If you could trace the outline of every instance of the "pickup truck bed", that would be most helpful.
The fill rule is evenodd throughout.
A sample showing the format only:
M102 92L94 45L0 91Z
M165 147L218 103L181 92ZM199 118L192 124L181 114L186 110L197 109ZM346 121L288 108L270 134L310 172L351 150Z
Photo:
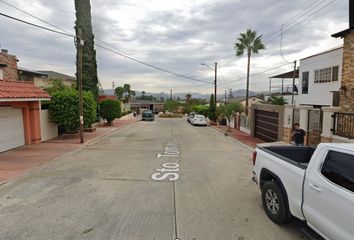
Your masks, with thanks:
M309 147L305 147L285 146L272 146L268 147L260 147L260 149L277 157L292 164L301 168L306 169L310 161L312 156L315 151L315 148Z

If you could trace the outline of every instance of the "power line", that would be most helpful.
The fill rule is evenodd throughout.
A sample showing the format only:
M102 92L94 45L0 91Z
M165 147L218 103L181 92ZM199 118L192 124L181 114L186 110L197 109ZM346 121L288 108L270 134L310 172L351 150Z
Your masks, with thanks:
M45 27L23 20L10 16L0 12L0 16L1 16L20 22L35 27L48 31L59 34L66 36L73 37L75 38L75 36L71 34L66 33L58 31Z
M193 81L201 82L210 84L214 83L210 82L193 78L188 76L165 69L151 64L135 58L128 55L114 50L96 43L95 44L95 45L103 49L111 52L130 60L141 64L160 71L173 75ZM55 33L75 38L77 36L68 33L66 32L62 32L58 31L45 27L17 18L1 13L0 14L0 15L25 24ZM56 28L61 29L53 24L48 23L48 22L36 17L36 19L37 19L51 25L52 26ZM26 11L20 10L24 13ZM27 13L31 16L32 14Z

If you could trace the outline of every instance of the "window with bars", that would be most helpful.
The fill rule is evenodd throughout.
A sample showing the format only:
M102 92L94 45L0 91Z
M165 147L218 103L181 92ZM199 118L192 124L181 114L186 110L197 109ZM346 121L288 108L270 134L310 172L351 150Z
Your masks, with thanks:
M339 79L339 66L336 66L332 67L320 69L315 70L314 84L315 83L324 83L338 81Z

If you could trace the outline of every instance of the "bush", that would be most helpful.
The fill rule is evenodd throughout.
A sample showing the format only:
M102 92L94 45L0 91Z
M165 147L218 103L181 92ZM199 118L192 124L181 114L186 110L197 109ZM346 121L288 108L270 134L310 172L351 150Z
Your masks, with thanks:
M67 133L76 133L80 125L79 116L79 100L78 91L71 89L66 89L62 91L53 92L51 101L49 107L49 111L51 120L57 124L63 127ZM90 92L84 92L83 95L84 104L83 102L84 114L84 127L89 128L96 119L96 102L92 93Z
M133 112L133 110L128 110L123 112L122 111L121 116L123 116L127 115Z
M181 106L181 103L177 101L172 99L167 99L169 100L166 100L164 105L164 109L170 112L174 112L178 110L177 109Z
M99 115L104 119L108 121L108 123L110 123L116 118L122 117L121 116L121 106L119 101L118 100L108 99L104 99L104 100L100 102L100 108Z

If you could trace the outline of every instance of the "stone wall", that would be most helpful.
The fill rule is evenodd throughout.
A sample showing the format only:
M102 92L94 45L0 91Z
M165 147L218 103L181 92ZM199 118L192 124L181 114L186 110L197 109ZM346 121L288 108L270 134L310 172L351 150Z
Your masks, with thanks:
M18 80L17 61L17 60L16 56L12 55L9 54L4 52L0 52L0 64L4 64L7 66L2 68L3 70L3 80L14 81Z
M342 112L354 112L354 30L350 30L352 31L344 36L343 56L342 79L341 84L340 107Z

